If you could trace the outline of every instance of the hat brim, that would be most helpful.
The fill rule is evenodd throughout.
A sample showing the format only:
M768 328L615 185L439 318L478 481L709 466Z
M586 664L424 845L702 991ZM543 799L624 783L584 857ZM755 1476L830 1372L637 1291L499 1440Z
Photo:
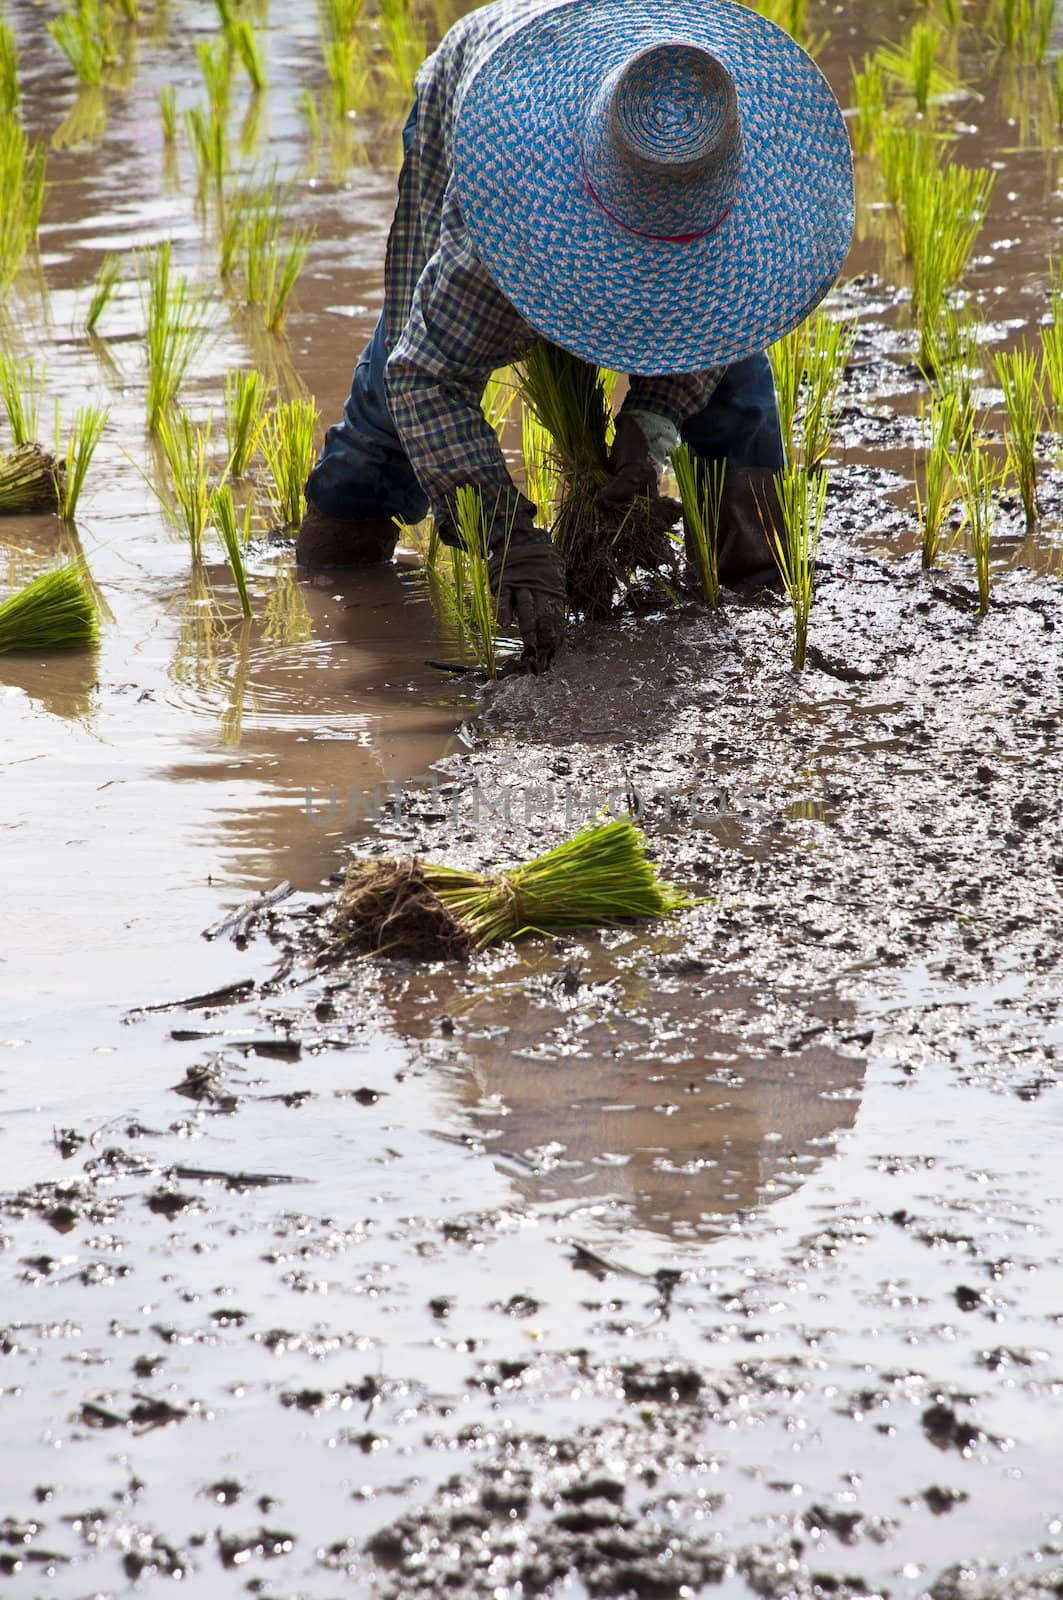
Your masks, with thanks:
M464 85L453 132L452 165L466 224L484 266L507 297L542 336L591 362L634 374L682 373L733 362L769 345L803 320L831 289L848 251L854 222L852 152L841 111L820 69L786 32L762 16L728 0L570 0L530 20L498 44ZM637 236L601 209L585 182L580 146L588 107L605 74L653 44L691 42L718 56L734 78L741 117L745 158L735 206L713 233L687 243Z

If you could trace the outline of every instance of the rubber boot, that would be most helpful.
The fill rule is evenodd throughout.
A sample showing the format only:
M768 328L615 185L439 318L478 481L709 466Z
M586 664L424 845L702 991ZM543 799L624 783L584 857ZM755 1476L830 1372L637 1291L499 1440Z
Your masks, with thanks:
M296 560L299 565L316 570L371 567L391 561L398 538L398 527L390 517L381 517L347 521L331 517L308 501L296 544Z

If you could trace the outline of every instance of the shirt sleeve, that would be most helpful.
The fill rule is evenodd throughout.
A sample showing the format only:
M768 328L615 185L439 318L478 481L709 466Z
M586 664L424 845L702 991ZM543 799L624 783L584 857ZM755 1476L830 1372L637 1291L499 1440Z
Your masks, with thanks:
M704 409L727 368L721 364L696 373L658 376L631 376L628 394L621 410L649 413L666 418L678 431L688 419Z
M444 204L439 247L426 264L415 287L410 312L387 362L385 381L390 412L403 447L438 520L446 523L455 488L471 483L493 497L516 493L498 438L483 413L481 402L486 382L496 369L509 363L532 341L531 330L490 278L473 249L451 185Z

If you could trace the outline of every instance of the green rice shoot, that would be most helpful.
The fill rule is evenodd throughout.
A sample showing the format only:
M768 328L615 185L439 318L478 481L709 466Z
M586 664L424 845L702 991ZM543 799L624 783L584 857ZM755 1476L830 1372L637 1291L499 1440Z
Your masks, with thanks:
M773 523L765 529L792 610L794 626L793 667L802 671L806 661L808 628L813 600L815 563L826 500L827 476L825 472L812 473L804 467L775 474L783 524L782 532Z
M228 457L226 475L238 479L245 476L258 447L263 426L269 389L266 379L257 369L241 370L231 369L225 375L225 416Z
M45 26L66 58L81 86L96 86L103 81L105 70L113 59L110 38L109 20L104 0L69 0L64 10Z
M172 273L171 241L167 240L147 253L144 268L147 283L146 340L148 366L147 421L149 429L157 432L164 415L173 405L192 361L207 339L206 299L202 292L193 288L185 276Z
M250 619L253 614L248 588L243 552L249 537L251 509L250 501L245 506L243 531L238 530L235 505L231 487L227 482L214 491L210 501L210 514L224 548L239 596L243 615Z
M881 46L876 53L876 60L883 73L899 87L912 95L917 112L924 115L928 112L932 101L939 101L956 93L962 87L956 74L942 64L939 58L946 37L933 21L918 21L912 27L903 43L898 46Z
M43 144L29 142L17 114L0 114L0 294L4 294L11 283L25 255L35 245L45 191L46 153Z
M719 523L726 468L726 459L699 461L684 442L672 454L671 459L682 504L687 555L697 573L704 601L711 607L718 606L720 598L720 584L718 572Z
M960 401L954 393L931 397L929 405L920 404L920 420L923 448L923 491L919 487L919 475L916 471L916 500L921 529L921 559L924 570L929 570L936 562L949 516L959 496L958 461L970 448L971 422L962 431L958 419Z
M498 663L497 636L499 626L497 600L491 589L488 571L488 542L495 523L495 514L488 515L483 494L470 484L457 487L454 496L455 523L464 548L457 562L452 559L454 611L464 639L488 678L496 678ZM508 551L511 526L505 533L503 541L504 552Z
M1046 419L1044 384L1037 355L1023 343L1019 349L994 355L994 367L1005 399L1007 463L1015 478L1022 502L1028 531L1036 526L1038 516L1036 455L1040 431Z
M380 28L387 58L393 79L405 98L412 99L415 78L427 52L427 39L425 27L414 15L411 0L378 0Z
M14 30L5 16L0 15L0 117L12 116L17 112L20 99L17 46Z
M85 320L86 331L91 334L95 333L100 318L112 299L123 272L122 258L114 254L106 254L103 258L94 280L93 289Z
M72 563L39 576L14 595L0 603L0 653L31 652L89 648L99 640L99 616L93 596L80 564Z
M807 338L804 345L803 408L801 428L802 464L810 470L818 466L830 449L838 417L838 391L854 346L856 334L855 324L838 321L818 311L809 322Z
M158 98L159 113L164 143L168 148L175 144L177 124L176 91L174 85L166 85L159 89Z
M305 512L304 487L313 463L315 453L314 438L318 417L318 410L313 400L295 400L280 403L267 415L261 434L261 448L271 479L269 490L270 500L284 527L298 527Z
M1053 319L1042 330L1042 362L1045 381L1046 397L1050 399L1053 409L1056 434L1063 444L1063 295L1057 294L1053 298Z
M974 442L961 462L959 474L961 494L976 573L978 596L977 611L983 615L989 608L991 587L990 557L992 528L996 498L1003 475L1002 468L981 444Z
M550 436L529 405L521 403L522 456L525 475L525 493L536 508L536 517L540 526L550 527L555 520L560 484L558 467Z
M185 411L177 409L162 414L156 429L169 470L172 493L178 520L188 540L193 562L197 564L202 560L203 538L210 514L209 453L211 417L204 426L195 426ZM165 504L166 497L159 493Z
M59 511L64 520L73 521L90 464L108 419L108 411L104 408L89 404L76 410L64 457L64 470L60 477Z
M30 444L39 438L39 415L45 380L45 365L43 361L39 364L31 357L20 360L0 348L0 392L14 444L18 446Z

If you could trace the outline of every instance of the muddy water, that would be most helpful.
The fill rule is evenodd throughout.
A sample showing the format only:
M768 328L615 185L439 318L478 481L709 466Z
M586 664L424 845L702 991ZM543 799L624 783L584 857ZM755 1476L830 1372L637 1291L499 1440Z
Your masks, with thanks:
M214 31L214 7L183 3L143 34L130 82L105 94L106 129L53 151L40 276L27 275L4 313L4 342L43 355L65 415L86 395L111 407L77 533L109 612L98 656L0 661L4 865L0 1437L0 1593L166 1593L178 1574L200 1594L445 1593L453 1569L468 1592L811 1594L817 1572L841 1591L923 1595L950 1564L1038 1574L1058 1561L1059 1320L1058 1021L1059 842L1045 798L1059 791L1059 587L1031 578L1059 560L1060 476L1045 475L1046 523L1033 540L1006 514L995 568L1004 603L979 632L964 610L965 569L919 590L909 483L919 395L889 226L867 206L841 301L861 319L861 341L846 386L818 633L829 667L796 686L785 670L785 620L769 606L592 631L547 686L515 685L487 706L424 664L447 651L411 570L300 584L260 511L249 626L216 559L200 583L146 485L139 294L126 282L92 346L77 331L99 256L172 237L183 269L211 274L186 149L167 159L154 110L158 86L176 81L182 107L199 99L193 44ZM526 855L619 781L657 800L647 822L670 871L708 897L683 931L532 947L456 972L312 968L313 908L352 837L482 861ZM320 82L314 11L274 0L269 23L271 78L256 149L294 183L291 214L317 230L285 345L223 308L188 398L219 409L225 368L251 361L335 414L378 308L402 95L382 94L315 153L295 97ZM998 337L1038 324L1061 212L1059 140L1025 77L970 59L957 156L1001 163L998 195L969 281ZM15 0L30 129L49 137L102 102L72 93L33 6ZM0 525L5 578L20 582L51 563L66 538L43 517ZM277 912L276 944L200 933L282 878L299 892ZM824 17L836 84L885 26L869 6ZM374 830L363 815L377 788L410 787L409 816ZM479 785L491 793L487 820L446 812ZM532 814L497 812L507 783L536 793ZM194 997L254 981L227 1003Z

